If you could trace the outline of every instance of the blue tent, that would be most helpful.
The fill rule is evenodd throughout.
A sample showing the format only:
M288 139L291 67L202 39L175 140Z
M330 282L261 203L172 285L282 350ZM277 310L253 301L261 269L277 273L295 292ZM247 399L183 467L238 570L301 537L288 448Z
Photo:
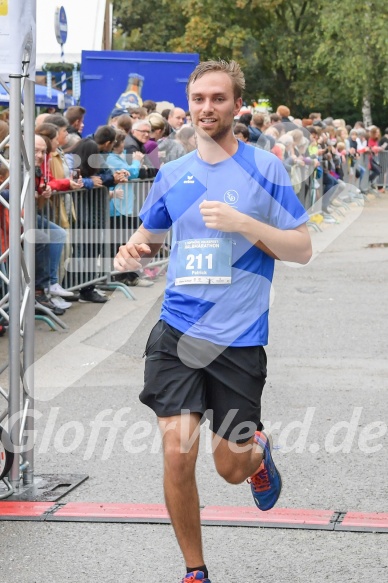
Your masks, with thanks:
M35 84L35 102L37 106L47 106L51 105L59 108L64 109L65 105L64 98L64 94L60 91L52 89L52 95L50 99L47 95L47 87L41 85ZM9 95L3 87L4 86L0 85L0 105L9 105ZM70 96L66 96L66 106L74 105L74 100Z

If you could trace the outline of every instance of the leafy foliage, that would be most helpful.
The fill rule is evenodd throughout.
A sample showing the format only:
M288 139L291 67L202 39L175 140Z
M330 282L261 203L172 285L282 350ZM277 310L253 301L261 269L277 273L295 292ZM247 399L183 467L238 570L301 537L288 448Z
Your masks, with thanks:
M198 52L202 60L224 58L238 60L244 69L247 81L246 101L267 96L275 107L281 103L287 104L295 115L303 115L312 110L321 110L327 115L342 115L352 107L360 107L365 96L378 105L388 97L388 3L384 0L342 0L334 3L329 0L137 0L114 0L114 10L116 26L115 49L157 51Z
M78 63L56 62L58 63L47 63L43 64L42 69L43 71L58 72L73 72L76 66L76 70L80 71L80 63L79 63Z
M315 60L320 60L325 66L329 75L349 89L355 103L359 102L363 97L368 96L373 99L382 94L388 98L388 39L387 35L388 9L386 0L373 0L361 2L346 0L342 0L336 6L334 19L330 4L325 5L321 14L321 25L323 33L315 55Z
M114 0L114 25L115 29L114 40L114 49L119 50L166 51L170 50L168 46L171 39L183 35L186 21L179 3L175 0L170 1L162 0Z

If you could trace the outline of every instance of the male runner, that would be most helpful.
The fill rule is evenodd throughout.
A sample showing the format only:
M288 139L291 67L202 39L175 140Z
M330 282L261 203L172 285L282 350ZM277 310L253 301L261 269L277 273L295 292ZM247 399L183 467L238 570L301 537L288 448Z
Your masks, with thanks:
M187 89L190 111L197 138L197 150L162 167L141 212L143 224L116 256L115 268L123 271L136 270L141 266L143 257L153 257L157 252L171 226L173 235L165 296L160 320L152 330L146 347L145 386L139 398L155 411L163 437L165 500L185 562L187 573L181 583L197 581L211 583L202 550L199 501L195 477L195 470L199 441L199 423L204 416L208 418L213 436L214 463L218 472L228 483L238 484L249 478L256 506L263 511L272 508L280 495L281 479L272 459L269 441L262 429L260 401L266 375L266 358L263 346L267 344L269 297L275 259L306 264L311 256L311 243L306 224L308 217L293 190L283 165L274 155L238 141L233 134L233 119L241 108L245 80L237 62L211 61L199 64L189 78Z

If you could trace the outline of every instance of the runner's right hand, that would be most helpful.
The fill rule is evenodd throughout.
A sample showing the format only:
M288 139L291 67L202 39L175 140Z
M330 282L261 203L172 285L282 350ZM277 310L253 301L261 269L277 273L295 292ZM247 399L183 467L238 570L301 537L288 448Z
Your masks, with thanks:
M114 268L119 271L135 271L142 268L141 259L143 255L147 255L151 253L151 249L147 244L143 243L139 244L129 242L125 245L120 246L119 250L114 260Z

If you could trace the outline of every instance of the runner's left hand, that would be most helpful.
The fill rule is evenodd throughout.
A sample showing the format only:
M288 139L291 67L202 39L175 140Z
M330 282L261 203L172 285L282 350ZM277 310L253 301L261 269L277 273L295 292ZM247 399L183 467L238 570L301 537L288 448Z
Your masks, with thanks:
M238 230L237 223L241 213L227 204L217 201L212 201L204 200L199 206L206 227L211 229L218 230L225 232L237 232Z

